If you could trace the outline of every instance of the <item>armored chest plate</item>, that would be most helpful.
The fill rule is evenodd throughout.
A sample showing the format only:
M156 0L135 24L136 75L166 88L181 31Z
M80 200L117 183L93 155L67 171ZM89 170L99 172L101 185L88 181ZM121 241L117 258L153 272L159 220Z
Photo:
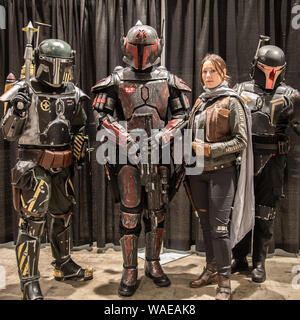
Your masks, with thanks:
M280 116L285 106L285 101L282 95L276 94L261 94L254 92L242 91L241 96L244 101L250 109L252 114L252 129L253 133L258 134L274 134L276 126L278 122Z
M32 103L30 107L28 120L23 134L19 141L20 144L44 145L47 146L62 146L71 142L70 131L71 127L70 122L75 112L76 108L75 96L33 94Z
M143 81L122 81L119 86L119 98L121 102L124 116L126 121L128 121L128 129L132 128L143 127L143 122L141 118L146 115L152 115L153 119L153 128L160 128L164 126L164 122L167 116L168 99L170 94L167 81L162 79L163 80Z

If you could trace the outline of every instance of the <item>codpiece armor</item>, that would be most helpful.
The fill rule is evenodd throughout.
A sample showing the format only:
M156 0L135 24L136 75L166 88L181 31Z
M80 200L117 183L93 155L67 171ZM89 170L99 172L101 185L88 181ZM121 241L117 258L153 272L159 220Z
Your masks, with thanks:
M168 71L163 67L154 67L158 62L164 40L158 38L156 30L139 22L129 30L127 37L122 39L122 46L124 54L124 60L130 67L116 67L112 74L101 80L91 90L96 94L93 105L96 123L98 130L103 129L112 131L115 137L114 141L121 149L139 151L132 133L135 129L145 129L149 138L153 129L162 129L153 137L151 145L154 146L153 141L154 139L159 145L169 143L174 135L185 126L189 104L186 94L192 90L179 78ZM115 165L112 170L105 170L111 173L108 177L111 183L114 175L117 181L113 185L119 189L120 203L120 240L123 256L123 273L118 293L123 296L130 296L135 293L137 281L137 259L138 239L141 229L141 215L144 210L143 218L145 225L146 238L145 251L145 274L153 280L155 284L162 287L170 285L170 281L163 271L159 262L164 228L164 222L168 200L168 186L170 179L170 166L161 164L154 165L149 162L148 164L133 165L129 163ZM127 131L119 122L126 121ZM105 165L112 168L111 164Z
M252 80L235 85L238 93L250 109L252 117L252 136L254 159L254 187L256 208L253 244L253 263L252 280L256 282L264 282L266 278L264 262L266 257L269 244L273 234L274 225L274 221L276 213L275 207L277 202L283 196L284 171L286 164L287 155L290 148L289 137L285 132L290 123L300 123L299 114L291 99L298 91L283 83L286 63L283 51L279 47L268 45L260 48L255 58L251 74ZM250 250L251 235L249 234L233 249L233 259L232 272L241 268L247 266L246 257Z
M38 264L40 248L40 243L46 221L46 213L50 215L51 220L49 233L53 258L54 274L56 280L74 279L81 280L90 280L93 276L91 268L82 268L71 259L70 252L70 234L71 228L70 219L75 201L71 173L75 155L84 153L86 115L84 109L84 101L89 97L71 82L64 82L62 77L53 77L55 69L60 74L60 59L65 60L72 59L70 45L61 40L49 39L41 43L36 54L40 58L47 59L49 68L49 61L53 60L53 71L48 68L49 78L41 73L29 79L16 81L10 89L1 96L0 101L8 103L8 108L1 121L1 126L4 138L10 141L18 141L18 160L11 172L14 208L20 214L18 239L16 245L17 264L24 300L44 299L39 284L39 277ZM37 63L38 71L41 63Z

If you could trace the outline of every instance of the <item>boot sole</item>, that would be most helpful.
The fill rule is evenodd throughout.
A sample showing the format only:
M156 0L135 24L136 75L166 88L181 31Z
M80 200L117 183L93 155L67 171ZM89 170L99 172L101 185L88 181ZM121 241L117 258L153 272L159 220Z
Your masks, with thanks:
M88 281L93 279L93 276L83 278L81 277L79 278L75 276L73 277L55 277L53 278L57 281L60 281L61 282L70 280L75 281L79 281L77 282L84 281Z
M136 291L138 287L138 283L136 283L136 285L128 287L128 286L126 287L131 288L129 289L133 291L122 291L120 287L118 289L118 295L121 297L128 297L133 296Z
M156 285L159 287L167 287L171 285L171 283L169 279L168 279L169 281L168 282L166 281L164 284L163 282L161 283L154 282L158 279L157 278L152 276L149 272L145 272L145 276L146 276L151 279L154 283Z
M136 287L134 291L134 292L131 293L123 292L119 290L118 291L118 295L121 297L129 297L134 295L136 291Z
M233 300L232 297L232 295L230 295L229 299L225 300L227 299L214 299L217 301L222 301Z
M266 278L259 280L261 279L253 279L252 277L252 281L256 283L261 283L265 282Z

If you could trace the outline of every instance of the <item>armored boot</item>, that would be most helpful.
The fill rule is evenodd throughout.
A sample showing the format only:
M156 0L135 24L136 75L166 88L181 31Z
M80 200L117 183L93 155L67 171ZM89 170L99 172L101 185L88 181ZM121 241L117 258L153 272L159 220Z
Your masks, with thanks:
M253 258L252 256L253 264L252 277L252 281L259 283L263 283L266 279L265 260L267 256L269 246L273 233L274 219L270 220L256 219L255 224L255 228L253 246Z
M160 252L162 244L163 235L164 229L157 227L159 228L154 228L149 232L146 233L146 237L145 256L145 275L153 280L156 285L160 287L168 287L171 283L168 277L163 271L159 261Z
M218 287L217 287L215 299L218 300L230 300L232 299L231 290L231 286L230 279L220 274L218 274Z
M120 296L131 296L135 293L137 286L137 278L138 274L137 267L137 259L138 241L138 237L133 234L129 235L124 235L120 240L122 250L123 258L123 271L121 280L118 292Z
M93 269L89 267L83 268L77 264L73 261L70 255L70 238L71 226L69 222L71 213L61 216L51 215L50 235L50 239L52 255L55 260L51 263L54 267L54 276L55 280L60 281L70 280L85 281L93 279Z
M252 281L259 283L261 283L265 281L266 280L265 261L267 254L269 244L269 240L260 238L262 239L257 239L253 244L253 269L251 273L252 275Z
M43 233L45 223L45 219L24 218L20 218L19 223L19 232L17 241L16 246L16 252L18 271L20 279L21 284L22 298L24 300L43 300L43 295L39 283L40 275L38 269L38 265L40 250L40 239Z

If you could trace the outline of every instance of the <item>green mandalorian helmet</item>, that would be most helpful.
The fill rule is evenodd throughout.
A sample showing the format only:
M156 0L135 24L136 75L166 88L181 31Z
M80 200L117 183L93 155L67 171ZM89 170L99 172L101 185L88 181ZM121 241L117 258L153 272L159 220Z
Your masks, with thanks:
M70 45L64 41L56 39L47 39L40 43L38 47L35 52L36 74L36 78L50 85L55 86L60 86L63 82L67 82L71 80L72 76L72 69L74 62L74 56L75 52L72 50Z

